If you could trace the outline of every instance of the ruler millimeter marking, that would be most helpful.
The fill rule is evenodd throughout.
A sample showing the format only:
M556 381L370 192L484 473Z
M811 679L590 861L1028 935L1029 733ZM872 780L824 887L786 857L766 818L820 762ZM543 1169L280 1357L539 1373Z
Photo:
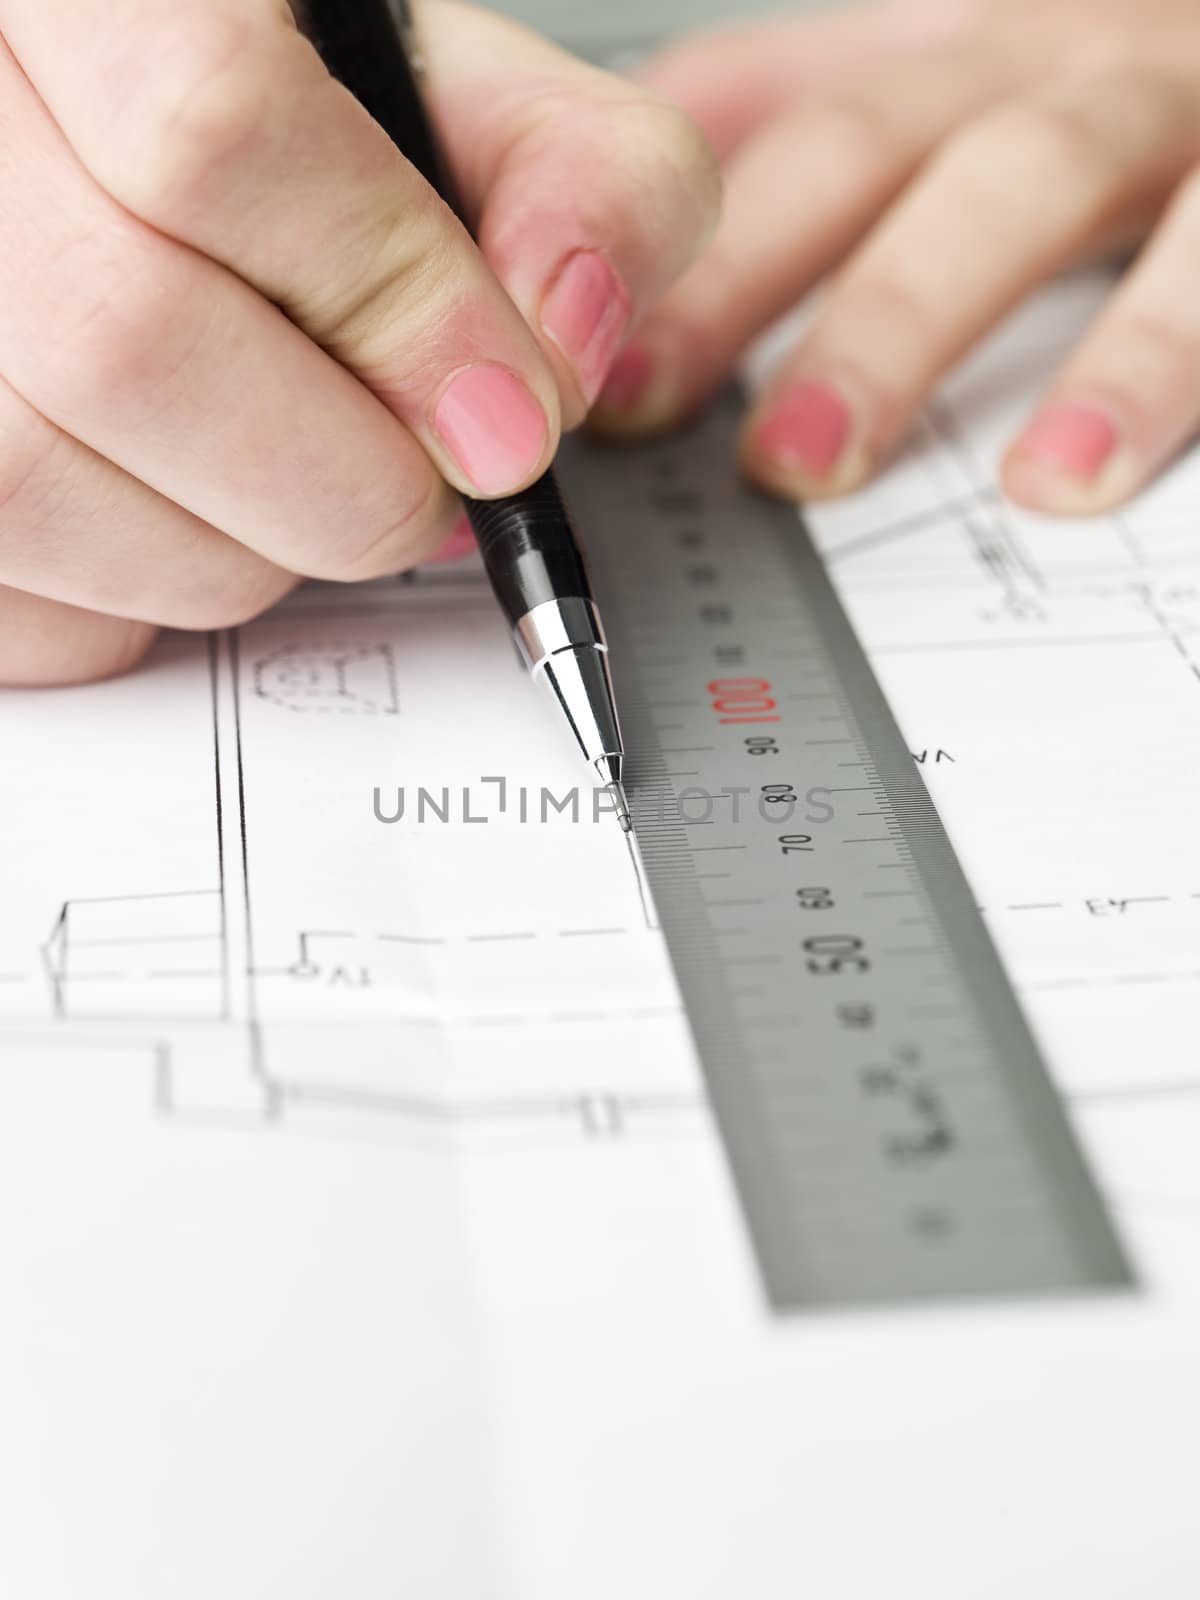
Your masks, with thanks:
M737 480L733 444L740 406L730 394L684 435L622 453L572 440L560 458L573 505L590 535L591 566L610 637L637 835L709 1092L771 1303L779 1310L915 1298L1039 1292L1129 1285L1131 1272L943 828L844 611L794 510L757 497Z

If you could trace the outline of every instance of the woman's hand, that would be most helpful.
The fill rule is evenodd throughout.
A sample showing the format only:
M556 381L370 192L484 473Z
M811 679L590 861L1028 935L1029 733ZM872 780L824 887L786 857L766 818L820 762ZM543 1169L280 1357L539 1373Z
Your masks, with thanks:
M597 418L608 430L629 433L667 426L720 383L750 340L836 268L811 326L758 405L743 434L743 463L757 481L784 494L816 496L851 490L878 469L939 377L1025 294L1069 263L1151 239L1090 334L1063 369L1004 463L1004 487L1025 505L1054 512L1091 513L1113 506L1144 484L1200 425L1200 11L1195 0L891 0L813 20L781 20L702 35L666 51L641 77L696 116L723 157L728 185L724 217L713 247L642 328L615 368Z
M301 574L348 581L397 571L443 546L455 519L455 490L491 497L526 486L550 461L562 427L578 423L600 386L629 321L650 307L703 244L715 217L718 174L705 143L675 108L571 59L502 18L455 4L423 4L418 14L434 114L479 230L480 250L352 98L330 78L281 0L0 0L0 683L48 683L105 675L133 664L160 624L200 629L238 623L274 602Z

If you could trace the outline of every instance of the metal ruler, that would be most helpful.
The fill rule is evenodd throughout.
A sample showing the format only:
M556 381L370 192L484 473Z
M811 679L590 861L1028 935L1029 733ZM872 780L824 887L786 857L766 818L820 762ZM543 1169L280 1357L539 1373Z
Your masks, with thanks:
M733 462L739 402L730 394L688 433L622 453L574 440L559 458L573 507L590 533L590 560L609 638L628 751L626 770L640 849L768 1295L776 1309L913 1298L1082 1289L1131 1283L1129 1267L934 807L807 533L793 510L757 497L739 482Z

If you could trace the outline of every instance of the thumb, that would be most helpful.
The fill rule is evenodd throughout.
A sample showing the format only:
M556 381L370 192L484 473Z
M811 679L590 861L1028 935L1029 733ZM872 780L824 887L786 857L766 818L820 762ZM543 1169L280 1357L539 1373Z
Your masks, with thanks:
M719 206L719 174L709 146L687 115L651 91L578 61L519 25L492 13L450 1L420 5L415 13L427 66L431 110L476 226L482 253L530 326L559 382L564 421L574 425L598 393L624 336L700 253L715 227Z

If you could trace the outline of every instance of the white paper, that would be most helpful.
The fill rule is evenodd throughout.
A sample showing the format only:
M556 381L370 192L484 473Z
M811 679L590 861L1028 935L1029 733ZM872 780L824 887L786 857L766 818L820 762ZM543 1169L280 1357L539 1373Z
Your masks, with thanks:
M883 482L810 520L968 871L1144 1277L1137 1298L774 1319L767 1316L663 949L614 823L542 808L579 782L575 764L470 567L358 590L315 585L231 638L166 638L144 671L111 685L0 697L5 870L0 925L0 1489L0 1591L27 1600L395 1600L869 1599L1193 1598L1200 1590L1195 1504L1200 1438L1200 1077L1195 1039L1200 987L1200 465L1184 464L1122 516L1067 525L1018 514L993 492L996 453L1100 297L1083 279L1043 296L953 380ZM453 819L416 815L421 786Z

